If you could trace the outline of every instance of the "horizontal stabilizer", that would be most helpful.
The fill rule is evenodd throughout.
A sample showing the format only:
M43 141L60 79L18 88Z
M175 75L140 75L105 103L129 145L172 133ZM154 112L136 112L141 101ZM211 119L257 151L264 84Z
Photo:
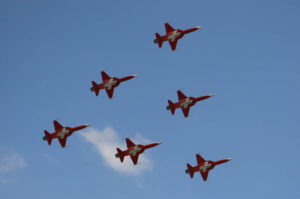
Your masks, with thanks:
M120 158L120 161L123 162L124 160L124 155L122 150L118 148L117 147L117 152L119 153L115 154L116 159L117 158Z
M45 134L46 135L42 138L45 140L47 140L49 145L51 145L52 141L52 137L49 132L45 130L44 132Z
M161 36L157 33L155 33L156 37L156 40L155 38L154 43L158 43L159 48L161 48L163 44L163 40Z
M168 105L167 110L170 110L173 116L174 114L176 109L173 102L170 100L168 100L169 107Z
M96 96L100 95L99 94L100 89L97 88L98 85L97 84L95 81L92 81L93 88L92 86L91 91L94 91Z
M186 171L186 173L189 173L191 178L193 178L194 174L194 170L192 166L189 164L187 164L187 168L188 168Z

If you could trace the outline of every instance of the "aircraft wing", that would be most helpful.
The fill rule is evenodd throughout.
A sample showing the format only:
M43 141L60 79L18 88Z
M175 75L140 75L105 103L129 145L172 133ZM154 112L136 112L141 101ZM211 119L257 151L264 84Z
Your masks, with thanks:
M67 137L65 137L62 139L58 138L59 141L62 147L64 148L66 144Z
M113 86L111 89L105 89L107 94L109 97L110 98L114 97L113 96L114 90Z
M178 39L175 39L175 41L170 41L169 39L169 43L170 45L172 50L175 51L176 49Z
M103 71L101 71L102 80L105 81L111 79L111 77Z
M128 138L126 138L126 140L127 148L134 147L136 144L133 142Z
M188 108L181 107L183 113L185 117L188 117L190 108L190 106L186 107Z
M179 90L177 92L178 96L178 99L181 100L188 98Z
M202 172L200 171L202 177L204 181L206 181L208 176L209 170L208 169L204 172Z
M55 120L53 122L55 130L62 129L63 127L60 123Z
M174 28L170 25L167 23L165 23L166 34L167 33L175 31L174 30Z
M139 155L138 154L134 156L130 156L135 166L138 162Z
M199 165L202 163L207 161L203 158L198 154L197 153L196 157L198 165Z

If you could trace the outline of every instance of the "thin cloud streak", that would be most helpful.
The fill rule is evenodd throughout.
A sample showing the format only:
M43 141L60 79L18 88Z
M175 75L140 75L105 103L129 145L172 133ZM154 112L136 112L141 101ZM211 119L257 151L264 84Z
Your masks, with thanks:
M93 145L104 160L105 164L117 171L125 174L132 175L136 175L140 174L143 170L147 170L152 168L153 162L143 155L140 155L139 160L139 165L134 166L130 158L131 157L126 157L122 164L119 159L115 158L116 150L118 146L121 150L125 150L126 146L125 145L125 140L120 140L117 132L111 127L106 127L101 131L91 128L88 129L81 134L87 141ZM137 135L133 140L134 142L139 143L147 142L148 140L144 138L140 135Z
M27 167L27 164L25 160L22 156L17 153L14 153L7 155L1 158L0 161L0 173L1 175L6 174L15 170L21 169Z

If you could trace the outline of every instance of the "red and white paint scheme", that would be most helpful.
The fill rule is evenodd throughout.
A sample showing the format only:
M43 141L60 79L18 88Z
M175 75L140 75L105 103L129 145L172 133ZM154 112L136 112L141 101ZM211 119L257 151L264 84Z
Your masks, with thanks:
M135 166L138 162L139 155L143 153L144 151L145 150L156 146L162 144L161 142L159 143L154 143L146 145L142 145L140 144L138 145L133 142L128 138L126 138L127 150L123 151L121 149L117 148L117 154L115 154L116 159L117 158L120 158L120 161L123 162L125 156L130 156Z
M168 103L167 110L170 110L173 116L177 108L181 108L183 113L185 117L188 117L189 113L190 107L194 105L198 102L200 101L211 97L215 95L211 94L195 98L196 97L186 97L179 89L177 92L178 96L178 100L180 100L176 103L174 103L170 100L168 100Z
M75 127L63 127L60 123L55 120L53 122L55 130L55 132L51 134L46 130L44 131L45 135L43 138L43 140L48 141L48 144L51 145L53 139L57 138L58 139L60 143L63 148L65 147L67 138L71 135L73 134L73 132L83 129L91 125L87 124L88 125L83 125Z
M195 31L202 28L202 26L197 26L186 30L176 29L175 29L167 23L165 23L166 35L162 36L155 32L156 38L154 41L154 43L158 43L159 48L161 48L163 43L163 42L168 41L173 51L177 50L176 49L177 44L178 40L182 38L184 35Z
M95 92L96 96L98 96L101 89L105 89L109 98L111 99L113 97L114 89L115 87L119 86L120 83L131 79L137 76L137 74L135 74L121 78L111 77L103 71L101 72L102 80L103 82L99 84L93 81L92 82L93 87L92 87L89 89L93 92Z
M222 164L231 160L233 159L231 158L229 158L216 161L206 160L203 158L198 154L197 153L196 157L198 165L197 165L194 167L193 167L189 164L187 164L187 168L185 172L185 173L189 174L192 179L194 175L194 172L200 172L202 177L204 181L206 181L208 176L209 171L213 169L216 165Z

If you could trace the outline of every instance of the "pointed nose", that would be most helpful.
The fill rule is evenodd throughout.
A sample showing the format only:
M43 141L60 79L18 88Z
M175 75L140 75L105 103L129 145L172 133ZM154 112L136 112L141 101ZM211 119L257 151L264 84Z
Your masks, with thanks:
M201 26L196 26L197 29L202 29L204 27L200 25Z
M227 158L228 162L229 161L233 160L233 158Z
M161 142L160 142L156 144L158 144L159 145L163 143Z
M207 96L211 97L215 95L214 94L210 94Z
M131 76L135 77L139 75L138 74L134 74Z
M85 124L87 125L83 125L86 127L92 126L89 124Z

